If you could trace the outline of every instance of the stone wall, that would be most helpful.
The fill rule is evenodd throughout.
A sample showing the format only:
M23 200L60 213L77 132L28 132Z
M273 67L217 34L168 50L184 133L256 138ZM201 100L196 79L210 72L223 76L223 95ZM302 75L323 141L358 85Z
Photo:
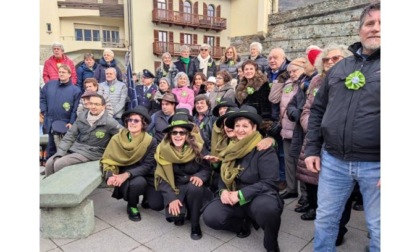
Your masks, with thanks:
M317 45L321 47L333 42L341 44L349 45L359 40L358 33L359 18L362 10L371 0L329 0L312 4L296 9L285 11L270 15L269 19L267 36L264 38L256 36L238 37L231 38L232 45L238 46L239 54L243 56L249 54L249 44L255 40L263 44L263 54L267 55L272 48L276 47L280 47L284 49L288 58L291 59L304 56L306 48L310 45Z

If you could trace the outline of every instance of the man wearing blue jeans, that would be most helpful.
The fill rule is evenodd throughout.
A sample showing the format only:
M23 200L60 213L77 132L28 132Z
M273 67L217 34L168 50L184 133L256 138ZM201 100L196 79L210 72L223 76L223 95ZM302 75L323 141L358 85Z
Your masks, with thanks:
M360 18L359 31L360 42L355 43L348 48L354 55L346 58L339 62L328 72L324 83L319 90L312 106L309 120L307 138L308 142L305 152L307 168L314 172L320 172L318 192L318 205L315 223L314 251L336 251L335 244L339 226L339 222L346 203L357 181L363 196L363 202L367 227L371 237L369 247L370 252L380 251L380 2L368 5L363 11Z

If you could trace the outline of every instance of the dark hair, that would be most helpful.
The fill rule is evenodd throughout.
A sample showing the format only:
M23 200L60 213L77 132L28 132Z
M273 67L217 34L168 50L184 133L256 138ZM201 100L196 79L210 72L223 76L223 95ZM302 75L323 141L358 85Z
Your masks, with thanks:
M83 83L85 90L86 88L86 83L91 83L96 87L98 87L98 83L96 79L94 78L86 78Z
M222 70L218 72L217 72L216 76L219 75L221 75L223 78L224 83L227 83L231 81L232 79L232 77L230 73L226 70Z
M192 86L191 84L192 87L195 83L195 78L198 74L200 76L204 84L205 80L206 82L206 77L204 73L200 72L196 72L194 75L192 82Z
M106 103L105 99L102 95L98 94L94 94L94 95L89 96L89 100L91 97L96 97L101 99L101 105L103 105L103 107Z
M196 161L198 161L202 159L202 156L194 137L189 130L181 126L176 126L185 129L187 134L186 135L185 142L192 148L194 153L196 157ZM171 143L169 144L173 145L173 143L171 139L171 135L172 129L165 135L164 139L166 139Z
M365 7L362 12L360 17L359 30L361 29L365 21L367 15L372 11L380 11L380 3L379 1L370 4Z
M145 132L147 130L148 124L143 116L137 113L133 113L135 112L129 114L124 118L127 119L132 115L139 115L141 119L142 127L141 131ZM128 128L128 123L124 121L124 127L127 128Z
M253 60L245 60L247 61L243 62L241 68L243 72L246 65L252 65L254 66L256 71L258 71L259 68L257 63Z

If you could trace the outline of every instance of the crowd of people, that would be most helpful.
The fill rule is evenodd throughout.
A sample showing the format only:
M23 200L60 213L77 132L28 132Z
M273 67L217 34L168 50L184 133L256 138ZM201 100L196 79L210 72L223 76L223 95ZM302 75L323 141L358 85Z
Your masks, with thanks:
M206 225L214 229L234 232L240 239L249 236L252 228L264 230L263 245L267 251L279 251L278 236L285 199L299 198L295 211L300 213L303 221L315 221L314 251L336 251L336 247L343 243L351 210L364 210L370 239L369 251L380 251L380 2L374 2L365 7L360 17L359 42L349 45L331 43L323 47L310 44L302 57L288 59L283 48L272 48L266 58L259 42L251 42L249 55L241 59L234 46L228 46L219 64L210 56L211 45L201 44L198 57L191 57L188 45L181 46L181 54L175 62L169 52L163 53L161 64L154 72L144 69L136 86L138 107L128 108L127 84L122 81L122 74L115 61L113 52L107 48L97 65L92 54L87 53L81 66L76 69L59 42L53 44L53 56L46 61L43 76L46 84L41 88L40 105L43 133L49 134L45 175L50 176L69 165L98 159L107 185L114 188L112 197L127 201L127 217L134 222L142 220L139 205L142 196L141 208L165 212L166 220L180 227L188 220L191 225L191 240L201 239L200 216Z

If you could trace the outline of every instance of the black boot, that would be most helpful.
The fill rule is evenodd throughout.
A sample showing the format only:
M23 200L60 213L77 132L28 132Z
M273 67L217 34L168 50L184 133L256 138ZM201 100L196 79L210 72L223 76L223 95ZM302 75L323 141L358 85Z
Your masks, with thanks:
M239 232L237 233L237 237L240 238L245 238L249 236L251 232L251 228L250 230L251 224L251 220L248 218L244 218L242 222L241 228Z
M201 225L197 225L195 226L191 226L191 236L190 234L191 239L196 240L198 240L202 238L202 232L200 226Z

